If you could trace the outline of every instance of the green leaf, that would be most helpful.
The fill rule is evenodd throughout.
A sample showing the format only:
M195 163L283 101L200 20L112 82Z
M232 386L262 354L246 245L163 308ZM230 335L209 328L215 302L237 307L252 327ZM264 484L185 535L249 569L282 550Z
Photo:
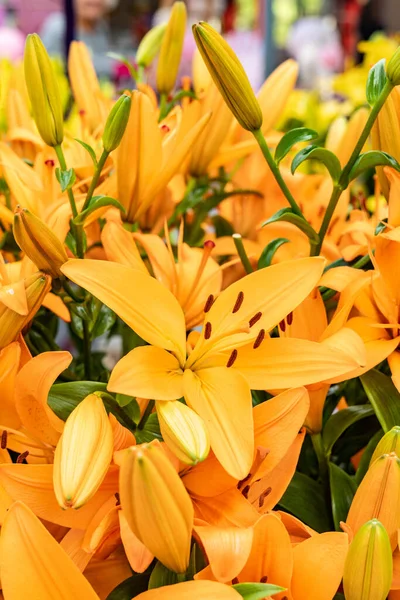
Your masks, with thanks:
M232 586L242 597L245 600L262 600L268 596L272 596L286 589L272 584L262 583L239 583Z
M291 513L312 528L319 532L329 531L332 526L331 518L328 512L325 499L323 487L313 479L304 474L296 471L287 489L279 502L279 506Z
M394 158L386 152L373 150L361 154L357 159L349 175L349 179L350 181L358 177L364 170L372 169L378 166L388 166L393 168L398 171L400 171L400 165L395 158Z
M387 78L385 68L386 59L381 59L371 68L368 74L366 89L366 94L367 100L371 107L374 105L382 92L387 82Z
M153 589L165 586L171 585L182 582L186 580L185 574L179 574L175 572L170 570L158 561L155 566L150 576L148 585L148 589Z
M283 208L279 210L266 221L261 226L280 221L284 221L289 222L293 224L306 234L312 244L317 245L319 242L319 236L307 221L303 218L293 213L290 208Z
M350 406L350 407L339 411L331 416L326 423L323 433L323 442L327 456L330 456L333 447L335 443L348 427L361 419L375 415L372 406L366 405L360 405L358 406Z
M111 330L115 323L117 318L115 313L104 304L100 304L100 307L95 319L90 322L89 329L91 333L93 339L107 333Z
M296 128L289 131L282 137L276 148L274 157L277 164L279 164L282 160L290 151L295 144L315 139L319 137L319 134L315 131L311 129L304 127Z
M88 208L80 213L73 219L73 223L77 225L83 224L88 216L95 211L100 208L110 206L114 206L120 210L124 215L126 212L125 207L121 203L115 199L111 197L105 196L96 196L91 199Z
M355 475L355 480L358 485L360 484L367 471L369 467L370 461L377 445L384 434L383 430L381 428L370 440L362 455L360 462Z
M107 596L106 600L130 600L138 595L143 592L147 591L148 587L149 577L149 573L145 573L141 574L135 574L122 582Z
M223 217L219 215L212 216L213 225L215 229L216 237L231 236L234 232L232 225Z
M141 429L136 429L135 436L138 444L150 442L155 439L162 440L162 436L160 430L157 414L152 412L148 418L143 428Z
M276 238L270 242L263 250L258 261L258 269L261 269L270 266L273 258L277 250L284 244L289 242L290 240L283 238Z
M374 369L366 373L360 378L365 391L379 421L385 433L395 426L400 425L400 394L393 383L390 377Z
M330 486L332 510L335 527L336 531L340 531L340 522L345 521L352 501L357 488L357 484L354 479L338 466L331 462L329 464Z
M291 169L292 174L294 174L298 167L306 160L317 160L323 163L328 170L331 177L334 183L337 183L341 174L341 166L339 161L335 154L328 150L315 145L310 145L297 153L292 162Z
M71 382L55 384L50 388L47 402L50 407L57 416L64 421L66 420L72 411L86 396L97 391L106 391L106 384L97 382L85 381L79 381L77 382Z
M67 170L61 170L60 168L56 168L55 172L57 180L60 184L62 192L64 192L72 187L76 179L76 175L74 169L71 168Z
M77 138L75 138L75 142L76 140L89 154L93 162L95 168L97 168L97 160L95 152L93 148L88 144L81 140Z
M194 541L192 548L190 556L189 564L186 573L186 580L194 580L194 575L202 570L206 567L206 563L204 555L199 545Z
M117 53L112 52L108 52L107 55L109 57L120 62L126 66L131 76L134 81L138 78L138 74L136 70L129 60L129 59L122 55Z

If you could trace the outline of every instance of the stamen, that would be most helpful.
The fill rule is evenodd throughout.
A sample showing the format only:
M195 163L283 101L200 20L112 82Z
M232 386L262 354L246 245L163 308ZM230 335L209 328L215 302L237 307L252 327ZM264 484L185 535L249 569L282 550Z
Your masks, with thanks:
M81 117L86 115L86 111L82 109L80 109L79 112L79 116L81 116Z
M196 274L191 288L185 300L183 308L188 306L197 290L202 278L204 270L211 255L211 253L215 246L215 243L211 240L207 240L203 246L203 253L201 261ZM178 252L181 247L182 249L182 244L178 244ZM183 227L182 229L182 237L183 235Z
M266 576L261 577L260 582L261 583L267 583L268 579L268 576L264 575Z
M262 312L258 312L250 319L249 323L249 327L252 327L260 320L262 316Z
M212 330L212 326L210 322L207 322L205 325L204 339L205 338L207 341L211 336Z
M214 302L214 298L213 294L210 294L209 297L208 297L204 307L204 313L208 313L211 308Z
M160 128L162 132L166 134L167 133L170 131L170 127L165 124L163 124Z
M282 320L281 320L279 324L279 328L280 328L282 332L285 332L286 328L286 323L284 319Z
M45 165L50 167L54 167L55 163L55 161L51 159L49 159L45 161Z
M257 349L261 344L265 338L265 330L263 329L262 328L259 332L257 337L253 345L253 349Z
M117 506L119 506L121 504L120 499L120 495L117 491L115 494L115 497L117 502Z
M239 580L236 576L232 581L232 585L235 585L239 583Z
M293 311L288 314L286 319L289 326L292 325L293 321Z
M241 291L240 291L237 297L236 302L233 308L232 312L233 314L237 312L238 312L241 307L244 300L244 293Z
M238 488L239 488L247 481L251 478L251 473L249 473L245 478L238 482Z
M232 367L237 358L238 354L238 350L234 349L231 354L227 363L227 368Z
M1 439L1 449L6 449L7 447L7 442L8 434L7 430L5 430L2 432Z
M242 493L243 496L247 499L249 491L250 491L250 485L246 485L243 489L241 493Z
M273 488L269 487L260 495L259 500L259 508L262 508L264 504L265 498L271 493L272 489Z
M29 453L29 451L25 451L18 456L16 460L16 463L23 463L24 460L28 457Z

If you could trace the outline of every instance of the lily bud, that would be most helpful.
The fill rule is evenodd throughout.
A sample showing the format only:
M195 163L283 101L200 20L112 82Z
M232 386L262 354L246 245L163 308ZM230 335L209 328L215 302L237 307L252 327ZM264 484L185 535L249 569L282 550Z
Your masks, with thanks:
M46 144L50 146L56 146L62 143L63 139L63 112L60 94L56 78L47 52L40 38L37 34L29 34L26 40L24 58L24 67L26 84L32 108L33 117L36 123L40 135Z
M38 272L24 280L24 284L28 309L26 314L21 314L13 310L5 304L0 301L0 349L15 341L21 331L32 319L41 305L45 296L49 292L51 284L51 277L43 273ZM7 287L11 292L12 288L12 284Z
M372 465L376 459L385 454L394 453L400 458L400 426L395 426L383 436L377 445L373 454L371 458L370 465Z
M204 460L208 455L210 447L210 442L208 432L202 419L190 408L184 404L178 401L159 401L157 404L157 412L161 431L164 441L177 458L185 464L194 465Z
M113 437L112 428L101 398L95 394L90 394L74 409L66 421L64 429L56 448L54 459L53 481L55 494L59 505L63 508L78 508L90 500L99 488L108 470L112 459L113 449Z
M154 555L169 569L179 573L185 572L189 562L191 534L193 525L194 511L191 500L180 478L158 442L128 448L124 453L120 470L120 493L121 505L129 525L135 535L146 547Z
M167 26L167 24L163 23L151 28L142 39L138 47L136 55L136 61L139 66L148 67L152 62L160 50Z
M260 129L263 121L261 109L244 69L236 55L226 41L207 23L201 22L193 27L193 32L196 44L213 79L225 101L237 120L244 129L251 131L256 131Z
M371 519L378 519L388 532L393 550L397 543L397 531L400 526L400 460L393 452L379 457L369 468L354 497L349 511L346 523L352 530L355 535L362 525Z
M385 600L391 587L393 572L392 552L389 537L384 527L376 518L364 524L356 534L349 548L345 564L343 576L343 583L346 600Z
M126 94L122 94L113 107L108 116L102 138L104 150L109 153L116 149L119 145L123 136L129 119L131 104L131 96Z
M46 224L27 209L18 206L15 213L14 218L13 230L15 239L18 245L39 269L49 274L54 278L61 277L60 267L69 259L64 246L58 238Z
M160 94L169 94L174 88L179 68L183 45L186 27L186 20L187 16L186 7L184 2L178 1L173 4L171 13L162 42L157 69L156 80L157 89Z
M389 61L387 65L386 72L387 77L391 84L394 86L400 85L400 46L399 46Z

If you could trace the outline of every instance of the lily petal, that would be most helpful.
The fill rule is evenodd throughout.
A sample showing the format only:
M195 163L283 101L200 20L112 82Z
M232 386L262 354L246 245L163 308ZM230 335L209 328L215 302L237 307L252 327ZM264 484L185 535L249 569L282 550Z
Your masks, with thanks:
M0 395L1 399L0 408L0 421L1 425L10 427L16 429L20 427L21 422L15 406L15 382L20 362L21 354L21 348L19 342L13 342L0 351Z
M121 509L118 514L119 518L121 538L127 558L132 569L138 573L143 573L151 563L153 560L154 556L135 535L129 526L123 511Z
M232 587L218 582L208 581L201 581L191 581L165 586L142 593L137 596L135 600L189 600L205 600L206 598L211 600L240 600L241 596Z

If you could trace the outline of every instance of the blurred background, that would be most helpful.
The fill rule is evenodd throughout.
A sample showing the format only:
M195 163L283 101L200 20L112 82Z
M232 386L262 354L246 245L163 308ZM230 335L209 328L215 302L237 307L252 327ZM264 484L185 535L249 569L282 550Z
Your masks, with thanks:
M268 74L285 59L293 56L300 64L299 87L307 89L318 89L322 94L334 75L359 63L362 56L361 40L381 39L381 32L392 37L400 28L400 0L186 0L189 18L182 69L182 75L189 73L194 46L190 29L191 23L206 19L224 34L244 64L256 90ZM172 0L0 0L0 58L16 60L22 56L25 35L35 31L40 33L47 48L52 55L65 58L69 42L73 39L83 40L90 47L98 76L121 86L128 74L122 62L108 56L111 51L134 61L135 51L143 35L154 25L167 20Z

